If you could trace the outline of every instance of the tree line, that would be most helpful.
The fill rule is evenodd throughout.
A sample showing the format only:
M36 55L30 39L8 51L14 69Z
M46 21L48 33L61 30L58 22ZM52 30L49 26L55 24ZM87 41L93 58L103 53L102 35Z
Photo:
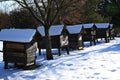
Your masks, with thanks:
M69 7L68 8L68 9L63 12L65 13L61 13L61 21L58 17L56 20L54 24L70 24L85 23L89 23L106 22L110 22L116 25L120 25L119 20L120 22L120 15L119 17L120 11L120 1L118 0L77 0L78 2L73 5ZM31 13L24 8L21 8L23 9L15 10L11 11L9 14L4 12L0 12L0 28L16 27L17 28L35 28L39 25L41 24L36 20L35 21L34 17L30 14Z

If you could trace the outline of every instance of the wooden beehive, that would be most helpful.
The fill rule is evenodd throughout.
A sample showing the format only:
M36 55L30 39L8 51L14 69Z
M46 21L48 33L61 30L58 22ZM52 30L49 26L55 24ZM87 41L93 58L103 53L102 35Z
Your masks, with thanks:
M96 28L97 26L96 33L96 37L97 39L101 38L102 39L103 37L106 43L109 42L109 23L95 23Z
M113 24L109 24L109 34L110 40L115 38L115 34L113 26Z
M24 30L20 29L4 29L6 30L2 30L0 33L0 40L3 41L3 60L5 64L4 66L6 70L7 67L8 69L8 63L20 64L24 66L24 67L32 65L34 65L36 61L36 53L35 55L37 48L37 42L35 42L34 35L36 31L35 30L27 29Z
M68 33L66 29L65 30L64 25L52 25L49 31L50 32L51 42L52 50L54 48L58 48L58 54L61 55L60 49L62 48L66 48L67 52L68 55L69 53L69 51L68 42L69 44L68 39L68 34L67 36ZM38 44L39 52L41 55L41 49L46 49L46 44L45 39L46 41L45 36L44 27L43 26L39 26L41 27L37 27L39 28L37 29L39 34L38 39Z
M92 41L94 44L95 45L96 45L96 41L95 43L96 37L96 25L95 27L94 23L86 23L88 24L83 24L84 29L86 32L87 33L83 34L83 40L84 42L89 41L90 42L90 46L92 46Z
M82 25L80 24L81 25L77 24L79 25L70 25L66 26L67 29L69 33L69 48L76 49L83 49L84 44L83 43L83 36L84 30Z

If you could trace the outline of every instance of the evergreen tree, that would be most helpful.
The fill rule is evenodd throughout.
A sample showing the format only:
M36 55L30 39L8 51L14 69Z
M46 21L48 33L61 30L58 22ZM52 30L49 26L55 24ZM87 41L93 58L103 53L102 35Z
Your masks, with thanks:
M86 3L84 6L84 11L82 15L82 20L81 18L83 24L84 23L91 23L104 22L109 22L109 18L107 16L106 18L103 16L99 14L97 10L98 10L98 2L99 4L101 0L86 0L85 4Z
M106 16L104 17L108 16L112 18L111 23L115 24L116 25L120 25L119 20L120 22L120 0L103 0L99 3L98 8L98 12L104 16Z

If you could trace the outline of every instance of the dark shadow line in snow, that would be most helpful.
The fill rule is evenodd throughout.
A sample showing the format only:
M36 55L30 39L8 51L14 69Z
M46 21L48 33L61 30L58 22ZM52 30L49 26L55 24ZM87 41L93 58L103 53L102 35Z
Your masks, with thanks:
M99 53L106 52L114 51L119 52L120 50L120 44L116 44L105 48L98 51Z
M21 71L19 69L15 70L17 69L2 69L1 68L2 72L0 72L0 79L6 80L10 80L8 78L9 76L13 77L12 76L14 77L15 76L14 73ZM5 67L0 67L3 68Z
M46 62L45 60L45 62L43 61L42 65L39 69L42 71L40 72L41 74L49 70L53 72L54 74L61 75L57 73L58 72L54 70L57 70L55 68L60 65L66 66L64 65L64 62L71 61L74 59L82 57L88 54L86 53L80 53L80 54L72 56L68 56L63 59L61 58L55 59L58 61L51 60ZM73 65L73 63L71 64L67 63L69 64L66 64L67 67L68 65L68 67ZM86 58L85 60L87 60Z
M52 67L49 69L54 68L59 65L62 65L64 62L71 61L74 59L82 57L88 54L89 53L81 53L76 55L71 56L71 55L67 57L66 57L63 59L59 58L57 59L58 61L59 62L55 61L54 63L54 61L50 64L46 66ZM68 66L72 66L70 65L72 64L68 65ZM86 60L86 59L85 58L85 60Z

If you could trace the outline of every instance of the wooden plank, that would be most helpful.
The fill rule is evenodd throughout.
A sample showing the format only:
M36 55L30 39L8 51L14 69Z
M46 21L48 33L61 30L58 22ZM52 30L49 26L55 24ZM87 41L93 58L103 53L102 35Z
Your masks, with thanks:
M24 54L25 52L25 50L24 49L14 48L5 48L4 52L11 52L15 53L13 52Z
M8 42L10 43L6 43L6 48L13 48L24 49L24 44L12 43Z
M20 57L25 56L25 54L20 52L5 52L6 56L22 56Z
M36 42L26 50L27 55L28 54L32 52L35 52L37 49L37 42Z
M6 54L4 57L4 61L14 63L25 63L25 56L21 55L23 56L18 55L20 56L16 55L12 55Z

